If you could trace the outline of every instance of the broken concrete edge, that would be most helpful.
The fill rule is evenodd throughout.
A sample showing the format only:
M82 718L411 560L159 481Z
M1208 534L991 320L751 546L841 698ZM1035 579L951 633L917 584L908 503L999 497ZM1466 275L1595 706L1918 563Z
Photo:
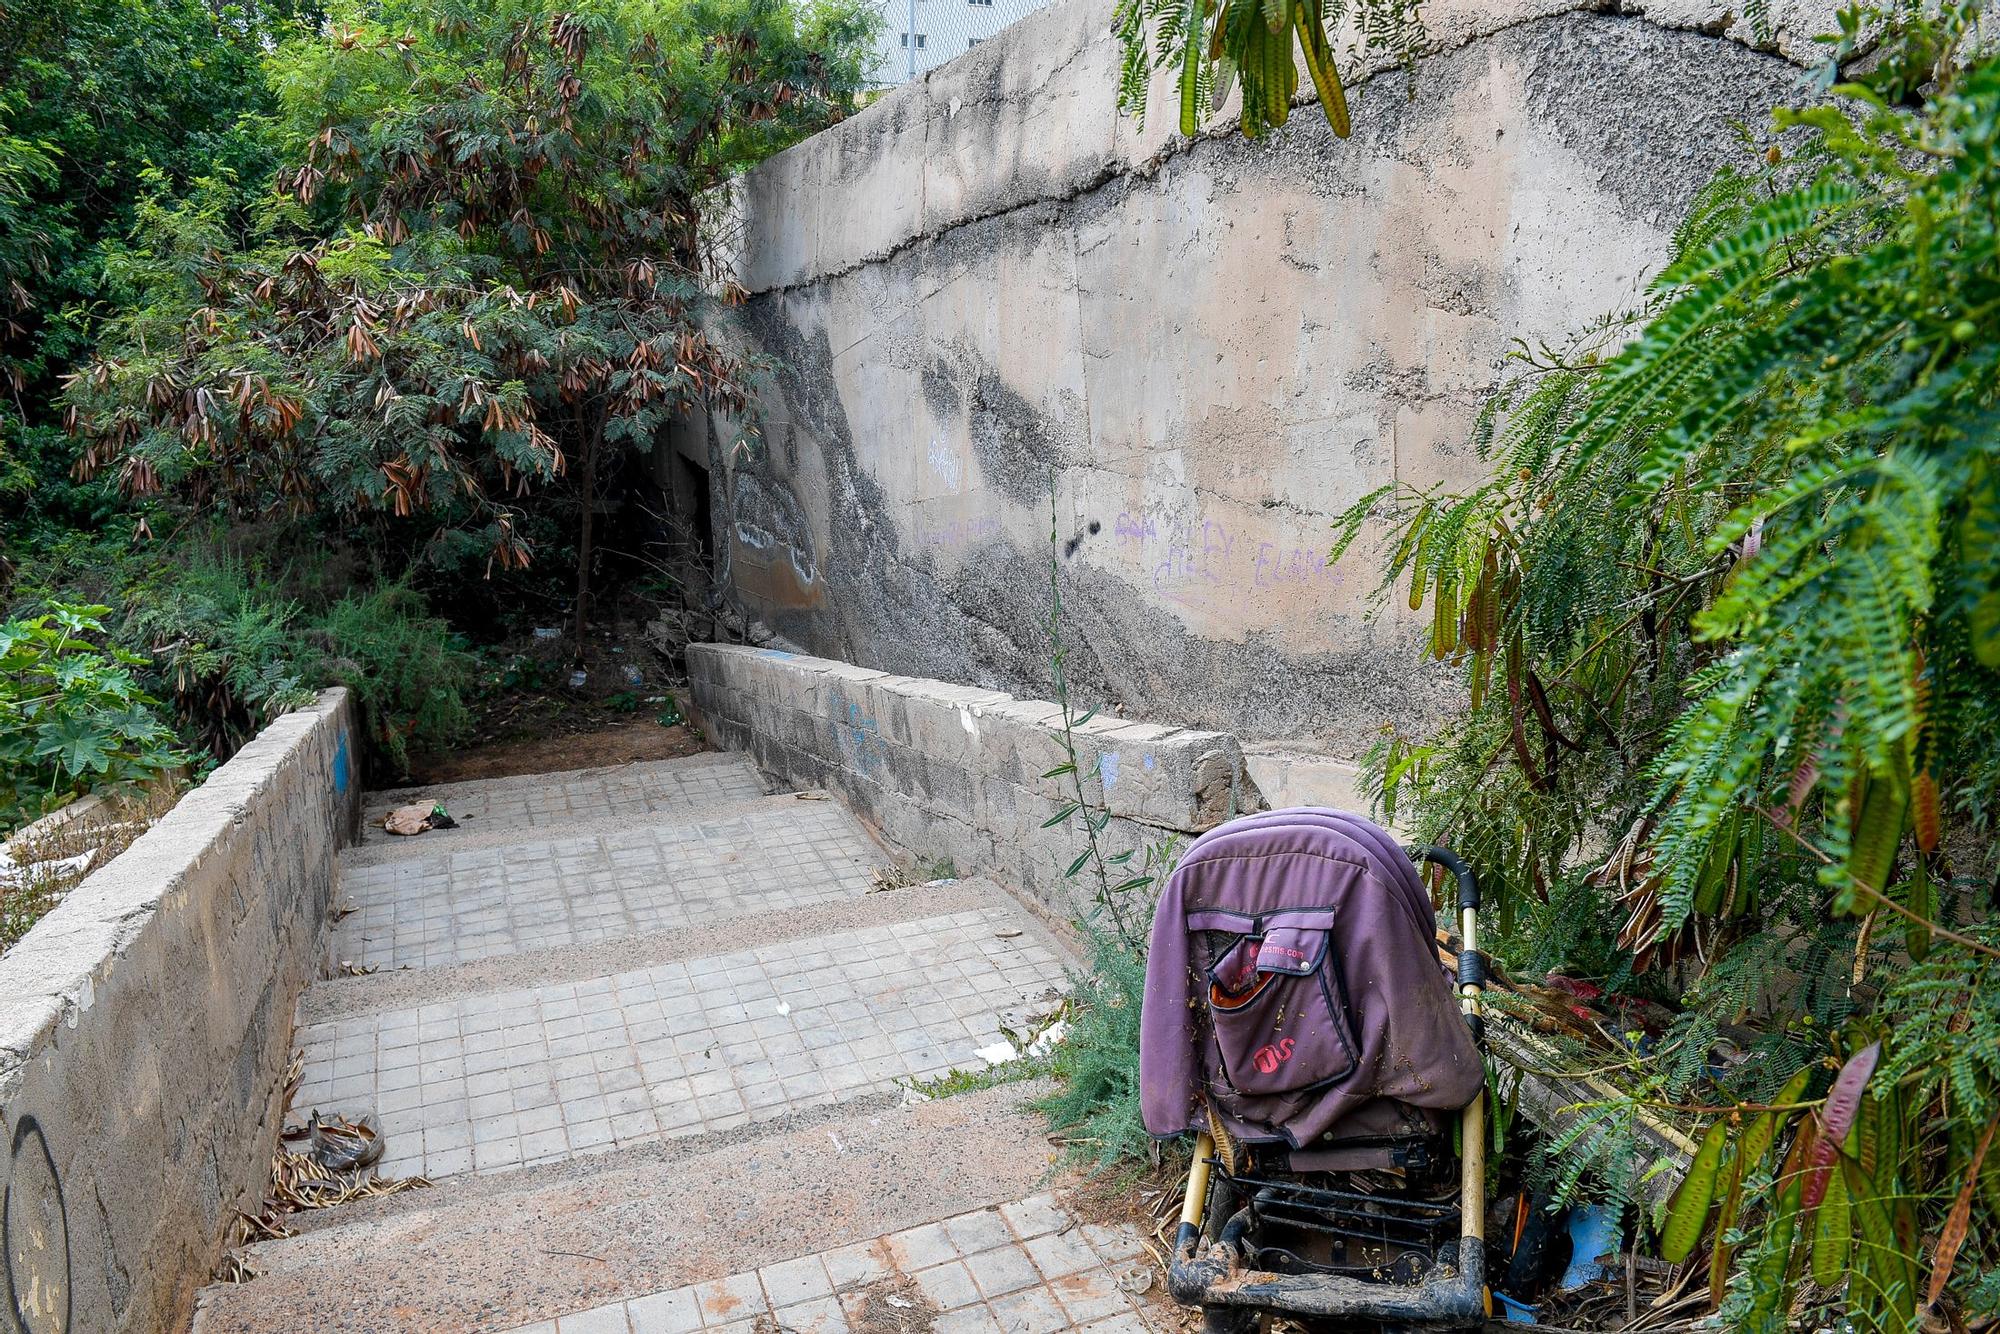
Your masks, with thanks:
M1192 138L1178 134L1178 67L1162 66L1152 74L1143 124L1118 108L1120 51L1113 29L1114 0L1067 0L1036 11L979 46L883 96L860 113L769 159L741 178L726 211L741 221L736 280L752 294L796 287L880 262L913 243L1016 209L1074 197L1120 175L1149 175L1200 140L1236 132L1240 89L1203 132ZM1457 51L1515 26L1570 13L1603 13L1638 19L1663 29L1697 32L1806 67L1824 57L1817 36L1837 30L1836 6L1827 0L1772 0L1759 26L1722 0L1433 0L1424 10L1427 57ZM1354 103L1405 96L1398 55L1372 49L1344 57L1342 73ZM1294 105L1304 108L1315 98L1303 73Z
M1327 755L1292 749L1279 742L1244 742L1242 748L1246 771L1273 810L1302 806L1319 806L1367 814L1375 803L1366 790L1360 765ZM1390 822L1384 825L1399 834L1403 833ZM1370 815L1381 822L1379 815Z
M309 707L277 719L104 868L86 878L0 961L0 1128L8 1154L0 1178L9 1202L0 1230L15 1301L33 1304L29 1325L123 1333L181 1328L223 1247L233 1208L258 1209L282 1112L275 1099L290 1055L293 1002L319 971L337 852L352 836L360 799L355 707L347 691L334 688Z
M961 875L985 873L1028 893L1060 922L1078 917L1087 880L1066 873L1085 845L1071 821L1048 824L1069 802L1068 781L1043 777L1064 762L1061 706L968 686L897 676L832 660L748 647L708 644L688 648L689 677L697 709L713 741L749 753L762 769L790 785L836 791L891 844L923 861L949 859ZM1109 816L1099 840L1107 855L1134 852L1133 871L1148 847L1197 835L1234 815L1266 808L1234 735L1098 717L1073 729L1085 802Z

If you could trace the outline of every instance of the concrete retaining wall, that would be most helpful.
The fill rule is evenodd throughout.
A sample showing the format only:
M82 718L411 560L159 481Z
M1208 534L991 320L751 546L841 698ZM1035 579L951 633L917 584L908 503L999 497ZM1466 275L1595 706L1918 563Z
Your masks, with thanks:
M1040 776L1063 762L1059 706L988 690L893 675L840 662L776 651L710 644L689 646L688 667L696 705L716 742L750 753L760 767L791 785L836 791L898 846L921 859L951 858L960 874L991 873L1034 896L1065 918L1079 911L1091 884L1064 874L1084 845L1074 827L1042 828L1062 804L1061 783ZM1113 854L1201 832L1237 813L1264 808L1233 736L1097 717L1075 730L1086 798L1112 815L1101 840Z
M0 1278L11 1304L0 1311L31 1334L152 1334L185 1326L196 1285L207 1281L235 1207L257 1212L282 1114L274 1098L289 1060L293 1002L319 969L337 851L351 836L358 811L354 707L344 690L331 690L315 706L276 720L108 866L90 876L0 960L0 1128L4 1129L5 1220L0 1223Z
M1171 69L1162 73L1144 129L1117 113L1113 0L1063 0L748 174L743 187L743 336L779 362L754 446L721 429L706 444L717 543L743 608L807 651L901 673L1045 695L1052 508L1079 695L1146 717L1355 759L1387 721L1422 727L1453 699L1452 674L1407 650L1429 610L1364 617L1378 564L1365 542L1339 566L1327 564L1331 515L1379 485L1473 484L1483 471L1469 428L1514 339L1562 341L1638 300L1690 198L1720 164L1751 160L1733 127L1768 136L1771 107L1803 95L1795 64L1832 25L1826 0L1777 0L1765 46L1725 0L1429 0L1423 14L1437 50L1409 73L1347 58L1355 135L1337 142L1311 105L1266 142L1176 135Z

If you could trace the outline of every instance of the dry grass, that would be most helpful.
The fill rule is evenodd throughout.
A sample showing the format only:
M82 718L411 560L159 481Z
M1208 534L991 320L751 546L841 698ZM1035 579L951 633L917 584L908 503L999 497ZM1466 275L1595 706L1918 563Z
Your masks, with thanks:
M82 799L18 831L5 845L4 859L0 859L0 952L11 947L88 875L114 859L173 806L186 789L184 780L174 779L135 791Z

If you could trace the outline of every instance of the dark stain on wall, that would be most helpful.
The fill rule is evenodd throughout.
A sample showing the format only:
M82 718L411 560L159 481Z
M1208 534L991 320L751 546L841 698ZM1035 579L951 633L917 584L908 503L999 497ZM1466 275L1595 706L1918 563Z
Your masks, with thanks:
M1530 121L1553 131L1580 159L1598 166L1597 184L1618 199L1632 218L1673 224L1715 171L1720 146L1734 145L1739 126L1760 143L1773 135L1771 108L1797 100L1802 93L1796 69L1733 42L1686 31L1667 30L1642 19L1573 15L1543 23L1526 25L1508 34L1516 57L1525 66Z
M1088 446L1081 426L1058 421L1008 385L994 367L973 350L954 341L925 361L919 381L926 405L939 421L964 420L983 482L1019 505L1043 504L1050 492L1050 476L1084 457Z
M823 545L816 543L803 506L782 508L790 528L773 533L780 540L814 553L815 569L828 586L821 606L788 608L757 601L753 607L776 631L821 653L907 674L930 674L925 666L937 652L970 657L968 626L947 605L948 595L924 560L913 560L903 551L885 490L858 465L848 420L836 393L831 347L823 329L810 324L809 301L774 294L754 299L740 309L744 327L777 365L775 388L786 397L794 427L825 473L827 531ZM733 504L743 477L755 478L768 495L794 489L802 479L780 476L768 455L734 459L730 512L718 518L734 526Z
M0 1196L0 1277L4 1277L7 1309L14 1328L29 1334L69 1334L72 1284L68 1213L59 1171L37 1118L24 1114L16 1120L11 1141L4 1196Z

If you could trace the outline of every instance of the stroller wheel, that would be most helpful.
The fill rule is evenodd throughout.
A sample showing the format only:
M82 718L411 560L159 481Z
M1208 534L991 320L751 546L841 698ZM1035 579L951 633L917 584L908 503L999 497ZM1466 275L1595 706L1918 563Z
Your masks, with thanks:
M1209 1191L1202 1216L1202 1234L1204 1242L1211 1245L1219 1240L1223 1229L1238 1207L1237 1194L1223 1174L1217 1173L1211 1177Z
M1204 1306L1203 1310L1203 1334L1259 1334L1262 1326L1262 1316L1258 1311L1239 1307L1215 1306Z

